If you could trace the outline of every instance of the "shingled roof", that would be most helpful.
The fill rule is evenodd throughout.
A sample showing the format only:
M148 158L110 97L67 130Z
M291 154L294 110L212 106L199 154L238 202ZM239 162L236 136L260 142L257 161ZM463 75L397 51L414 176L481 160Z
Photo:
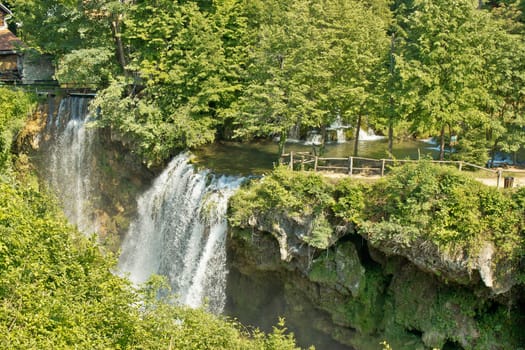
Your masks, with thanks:
M4 51L5 52L11 52L15 51L25 44L23 44L23 42L10 31L7 29L0 29L0 52Z

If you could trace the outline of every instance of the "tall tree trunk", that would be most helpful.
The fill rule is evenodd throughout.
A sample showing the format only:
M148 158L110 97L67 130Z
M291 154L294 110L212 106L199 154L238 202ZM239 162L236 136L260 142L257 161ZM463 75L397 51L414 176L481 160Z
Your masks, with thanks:
M358 152L359 136L360 131L361 127L361 115L359 115L357 121L355 138L354 147L354 156L358 156Z
M287 132L285 131L281 131L280 135L279 144L278 142L279 150L279 157L280 157L284 154L286 139L287 141Z
M491 158L489 163L489 167L491 168L494 167L494 163L496 154L496 150L499 142L499 139L497 139L494 143L491 150Z
M391 91L390 92L389 104L390 104L389 120L388 131L388 151L391 156L393 149L393 135L394 113L394 98L392 97L393 85L394 87L393 81L395 65L394 55L395 45L395 33L392 33L391 37L390 58L390 67L389 67L391 83L390 86Z
M442 125L440 136L440 149L439 160L442 161L444 160L445 146L445 124Z
M127 74L126 65L127 65L126 60L125 51L124 53L124 48L121 37L120 26L122 15L118 14L111 23L112 34L115 42L117 58L122 69L125 74Z
M392 116L391 116L389 121L388 134L388 151L391 156L393 152L393 123Z
M326 125L323 125L321 128L321 143L320 147L319 156L323 156L325 151L325 145L327 137L327 134Z

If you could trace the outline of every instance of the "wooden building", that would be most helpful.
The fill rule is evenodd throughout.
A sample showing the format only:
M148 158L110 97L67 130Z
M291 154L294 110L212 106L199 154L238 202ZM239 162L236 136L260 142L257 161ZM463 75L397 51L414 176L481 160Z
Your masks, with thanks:
M12 16L12 12L4 5L0 3L0 82L12 82L21 80L22 76L22 56L20 53L20 49L23 45L22 41L18 38L8 29L7 22Z

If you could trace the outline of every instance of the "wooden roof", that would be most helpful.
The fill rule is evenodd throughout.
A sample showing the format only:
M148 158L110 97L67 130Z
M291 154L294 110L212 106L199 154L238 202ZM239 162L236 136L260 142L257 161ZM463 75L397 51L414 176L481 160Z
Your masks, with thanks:
M22 46L24 46L23 42L10 31L7 29L0 29L0 52L4 51L8 51L8 52L16 50Z

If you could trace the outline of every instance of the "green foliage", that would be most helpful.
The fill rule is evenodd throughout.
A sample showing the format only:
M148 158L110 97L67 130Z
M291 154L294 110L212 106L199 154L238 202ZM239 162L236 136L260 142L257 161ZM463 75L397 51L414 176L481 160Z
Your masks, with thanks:
M391 238L395 237L401 243L408 245L416 239L430 240L442 249L465 249L473 254L479 250L484 242L493 242L498 249L500 258L515 259L522 255L521 218L520 213L513 209L513 201L508 195L493 188L481 186L474 180L452 168L436 166L425 162L395 168L386 180L375 185L367 204L367 209L371 222L363 227L373 239L386 234Z
M331 195L332 187L323 180L318 174L292 171L285 167L278 167L269 175L258 181L252 181L251 186L241 188L230 200L231 212L229 216L230 222L235 225L245 225L251 217L267 213L275 212L284 213L291 216L298 215L321 215L317 220L317 227L322 237L327 229L326 220L321 217L334 201Z
M26 189L4 183L0 183L0 245L1 249L0 260L0 300L2 307L0 344L5 348L63 348L79 346L97 349L108 345L114 348L131 346L138 314L128 302L134 298L129 283L111 274L114 261L111 256L103 257L95 243L74 232L64 219L57 219L58 212L52 201L33 189Z
M325 216L326 215L319 215L314 219L313 224L311 235L303 239L311 246L320 249L324 249L328 248L332 244L333 244L332 240L333 234L333 229L331 225Z
M353 122L357 116L371 111L375 105L373 76L376 72L388 47L388 41L385 36L388 20L382 11L380 15L373 9L358 1L331 0L322 2L289 1L267 6L266 11L271 14L278 11L283 14L263 18L255 29L258 34L247 71L247 86L237 103L232 106L232 114L236 116L238 137L277 135L281 137L281 152L289 129L297 125L305 127L317 127L323 129L339 116L347 122Z
M44 52L60 56L75 50L87 48L114 48L112 28L112 22L116 21L125 6L125 2L110 0L95 0L78 3L64 0L38 1L18 0L11 0L10 7L15 16L14 21L21 24L17 34L28 44Z
M337 183L334 193L335 202L332 209L336 217L338 217L348 222L352 222L358 224L363 218L363 211L365 207L365 201L367 188L362 184L355 182L350 178L346 178Z
M113 54L114 55L112 51L106 48L91 48L87 49L82 49L74 50L63 57L55 74L55 78L64 86L68 87L85 86L93 88L95 87L107 85L109 77L112 75Z
M177 148L184 147L184 142L180 135L184 135L184 131L163 119L162 112L157 105L133 96L125 96L126 84L121 81L113 81L109 87L100 92L90 105L91 110L101 110L100 118L95 121L97 126L110 126L116 136L120 137L124 144L135 151L149 165L159 165L164 160L169 158ZM189 133L197 131L187 128ZM186 127L190 127L194 124L187 123Z
M316 128L326 137L326 128L337 118L355 127L366 123L392 135L439 134L443 145L452 134L458 136L457 151L452 157L484 164L489 154L498 151L516 153L524 142L524 83L525 45L523 41L523 5L515 1L497 1L481 10L471 0L393 1L380 0L266 1L138 1L95 0L76 3L63 0L14 0L9 2L19 24L18 33L28 44L53 55L59 66L57 77L63 83L76 83L108 88L97 97L97 104L103 112L100 126L110 126L121 134L124 142L152 165L167 161L179 148L196 147L214 141L217 136L227 138L280 137L280 152L284 150L287 134L291 127Z
M4 170L10 157L11 150L11 146L18 131L22 128L25 121L36 106L36 97L18 90L14 90L7 88L0 87L0 174Z
M258 331L248 332L239 323L208 314L204 310L179 307L168 292L165 280L155 277L139 290L134 289L130 281L113 274L116 260L109 252L102 252L94 237L86 238L72 228L62 216L53 200L26 184L0 181L0 310L0 347L7 349L65 349L74 348L97 349L158 349L165 348L188 349L265 349L270 350L297 349L293 335L286 332L283 322L275 327L273 332L267 335Z

